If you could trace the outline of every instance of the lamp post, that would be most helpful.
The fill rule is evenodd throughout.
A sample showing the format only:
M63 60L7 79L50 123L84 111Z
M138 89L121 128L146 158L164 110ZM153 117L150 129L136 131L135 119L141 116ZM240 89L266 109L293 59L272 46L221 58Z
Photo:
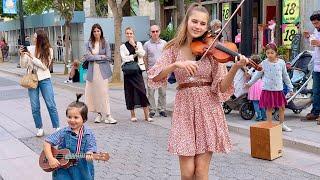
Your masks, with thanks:
M22 0L19 0L19 10L20 26L20 40L21 44L19 45L25 45L25 39L24 26L24 22L23 11L23 7Z

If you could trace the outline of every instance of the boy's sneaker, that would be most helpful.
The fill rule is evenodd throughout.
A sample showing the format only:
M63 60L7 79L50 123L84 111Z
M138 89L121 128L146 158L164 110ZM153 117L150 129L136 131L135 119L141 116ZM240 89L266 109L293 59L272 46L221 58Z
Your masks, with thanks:
M282 131L287 132L291 132L293 130L287 126L283 123L282 124Z
M44 136L44 130L42 128L38 128L37 134L36 135L37 137L41 137Z
M99 112L98 114L94 121L96 123L100 123L102 120L102 116Z
M114 119L109 115L109 116L105 118L104 122L107 124L115 124L118 122Z

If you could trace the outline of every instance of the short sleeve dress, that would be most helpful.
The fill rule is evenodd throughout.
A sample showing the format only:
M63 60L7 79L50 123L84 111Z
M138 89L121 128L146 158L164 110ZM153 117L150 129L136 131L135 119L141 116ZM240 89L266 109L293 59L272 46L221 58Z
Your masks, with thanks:
M233 93L234 89L232 85L224 94L220 90L220 83L226 74L227 72L226 66L216 61L205 58L204 60L198 61L199 68L196 74L191 78L184 69L176 69L174 72L178 84L200 81L203 82L212 82L211 86L192 87L179 90L176 93L172 120L168 143L168 150L170 153L182 156L193 156L207 152L228 153L231 149L231 142L224 112L222 106L222 102L228 100ZM165 50L157 62L148 72L148 83L151 88L156 88L163 86L167 83L167 77L157 82L151 80L156 76L167 66L176 61L187 61L179 50L172 47Z

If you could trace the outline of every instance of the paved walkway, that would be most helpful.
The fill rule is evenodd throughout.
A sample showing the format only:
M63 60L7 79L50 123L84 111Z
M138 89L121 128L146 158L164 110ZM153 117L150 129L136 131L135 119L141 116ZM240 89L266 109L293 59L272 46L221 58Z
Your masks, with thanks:
M317 122L301 122L300 118L305 116L309 112L311 107L304 110L299 114L294 114L291 110L287 109L285 115L286 120L286 124L293 129L293 132L284 133L284 142L285 146L297 148L311 152L320 154L320 126L315 124ZM64 84L63 81L67 80L67 75L63 75L64 68L63 64L54 64L54 71L52 79L54 83L54 85L58 87L75 91L84 91L85 83L74 83ZM257 123L252 120L247 121L242 119L237 111L234 111L226 117L233 117L228 119L229 130L239 133L242 133L248 136L250 125ZM25 73L25 69L16 68L16 64L17 60L13 60L12 62L0 63L0 71L17 75L21 76ZM175 91L176 84L171 85L169 83L167 94L167 100L169 115L172 110L176 89ZM117 84L115 85L111 85L110 90L122 90L122 84ZM123 94L119 93L110 98L119 99L124 99Z
M89 120L87 124L95 131L99 148L110 152L111 158L108 163L96 163L96 179L179 179L179 169L177 158L168 154L166 150L166 142L168 131L170 127L170 118L156 118L154 123L147 123L140 121L136 123L129 122L129 113L124 111L125 106L122 86L110 87L111 103L111 110L113 114L120 122L116 125L95 124ZM271 162L250 158L249 142L247 134L249 126L255 122L242 120L237 112L227 115L229 129L233 132L237 132L231 134L234 147L234 151L228 155L215 155L213 159L209 179L319 179L320 173L320 159L318 151L319 127L312 123L303 123L299 121L299 117L287 111L288 124L295 129L293 133L284 133L286 145L284 157ZM50 174L42 172L37 165L37 159L42 146L43 139L34 137L35 131L28 98L25 90L17 84L19 77L4 74L0 72L0 135L0 174L6 179L24 179L34 177L38 179L50 179ZM65 107L74 99L74 92L83 91L84 84L63 84L67 76L61 75L62 69L61 64L54 67L53 81L55 85L55 94L62 125L66 125L65 118ZM25 73L23 69L17 69L15 63L0 63L0 71L16 75ZM42 106L42 112L46 134L52 132L48 114L46 108ZM168 97L169 105L173 103L175 91L171 85L168 89ZM138 117L142 118L142 112L138 111ZM317 154L299 151L303 149ZM311 144L309 148L304 147L307 143ZM90 114L89 119L93 119L94 115ZM299 149L293 149L288 147L294 147ZM239 131L243 136L239 135ZM19 169L19 173L15 172Z

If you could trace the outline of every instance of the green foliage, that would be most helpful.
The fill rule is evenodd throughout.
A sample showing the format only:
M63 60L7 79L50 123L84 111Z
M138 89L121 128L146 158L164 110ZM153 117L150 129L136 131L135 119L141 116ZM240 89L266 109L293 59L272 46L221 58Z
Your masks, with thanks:
M167 28L161 32L160 37L162 39L167 40L165 41L170 41L174 36L176 32L176 29L172 28L173 29L169 28Z
M23 3L25 15L38 14L40 14L46 11L53 9L60 10L56 8L61 5L62 9L75 10L83 10L83 0L23 0ZM73 5L73 3L75 7L70 9L70 5Z
M102 17L107 17L108 15L108 5L107 0L95 0L95 3L97 16Z

